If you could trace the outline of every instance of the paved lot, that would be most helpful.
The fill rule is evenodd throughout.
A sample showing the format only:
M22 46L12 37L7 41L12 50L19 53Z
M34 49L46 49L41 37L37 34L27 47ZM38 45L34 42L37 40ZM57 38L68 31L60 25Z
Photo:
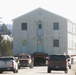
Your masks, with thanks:
M73 59L72 70L74 71L75 75L76 75L76 56L73 57L74 61Z
M75 75L76 75L76 61L72 66L72 70L74 71Z
M74 75L75 75L72 69L68 69L68 73L66 74L65 73L64 71L52 71L51 73L47 73L47 67L43 66L45 67L34 67L33 69L27 68L23 68L18 70L20 71L18 73L8 72L2 72L4 73L0 75Z

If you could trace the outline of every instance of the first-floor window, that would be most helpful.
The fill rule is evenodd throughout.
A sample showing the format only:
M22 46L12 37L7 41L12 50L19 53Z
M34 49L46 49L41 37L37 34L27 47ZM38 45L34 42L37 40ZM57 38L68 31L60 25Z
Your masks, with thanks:
M59 47L59 39L54 39L53 42L53 47Z
M22 40L22 45L23 47L27 46L27 40Z

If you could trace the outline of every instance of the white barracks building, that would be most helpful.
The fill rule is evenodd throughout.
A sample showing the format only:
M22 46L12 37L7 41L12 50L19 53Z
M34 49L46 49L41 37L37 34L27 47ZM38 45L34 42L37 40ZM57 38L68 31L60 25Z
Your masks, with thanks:
M61 54L65 53L70 54L76 54L76 24L69 20L63 17L50 12L41 8L39 8L37 9L32 11L17 18L13 19L13 53L14 55L23 53L27 53L31 54L35 52L44 52L50 54Z

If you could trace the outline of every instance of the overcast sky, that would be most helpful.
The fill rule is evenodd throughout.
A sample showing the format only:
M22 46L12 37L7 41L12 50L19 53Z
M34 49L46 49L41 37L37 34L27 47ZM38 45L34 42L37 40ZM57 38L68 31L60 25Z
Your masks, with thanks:
M59 15L64 17L76 23L76 0L0 0L0 17L2 17L3 22L6 23L10 23L11 20L19 16L29 12L35 9L40 7L44 9Z

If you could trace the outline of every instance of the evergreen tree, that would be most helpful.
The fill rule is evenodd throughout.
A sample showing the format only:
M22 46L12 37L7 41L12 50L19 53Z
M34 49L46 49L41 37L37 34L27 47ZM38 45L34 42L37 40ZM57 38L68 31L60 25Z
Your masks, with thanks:
M0 33L0 55L6 56L7 55L12 55L12 42L8 39L9 40L4 40L2 36L1 35Z
M0 33L0 55L1 55L2 50L3 38Z
M8 31L8 30L7 26L3 23L1 27L1 32L5 33L5 35Z
M6 34L10 35L11 33L10 29L8 29L6 25L3 23L0 30L2 32L5 34Z

